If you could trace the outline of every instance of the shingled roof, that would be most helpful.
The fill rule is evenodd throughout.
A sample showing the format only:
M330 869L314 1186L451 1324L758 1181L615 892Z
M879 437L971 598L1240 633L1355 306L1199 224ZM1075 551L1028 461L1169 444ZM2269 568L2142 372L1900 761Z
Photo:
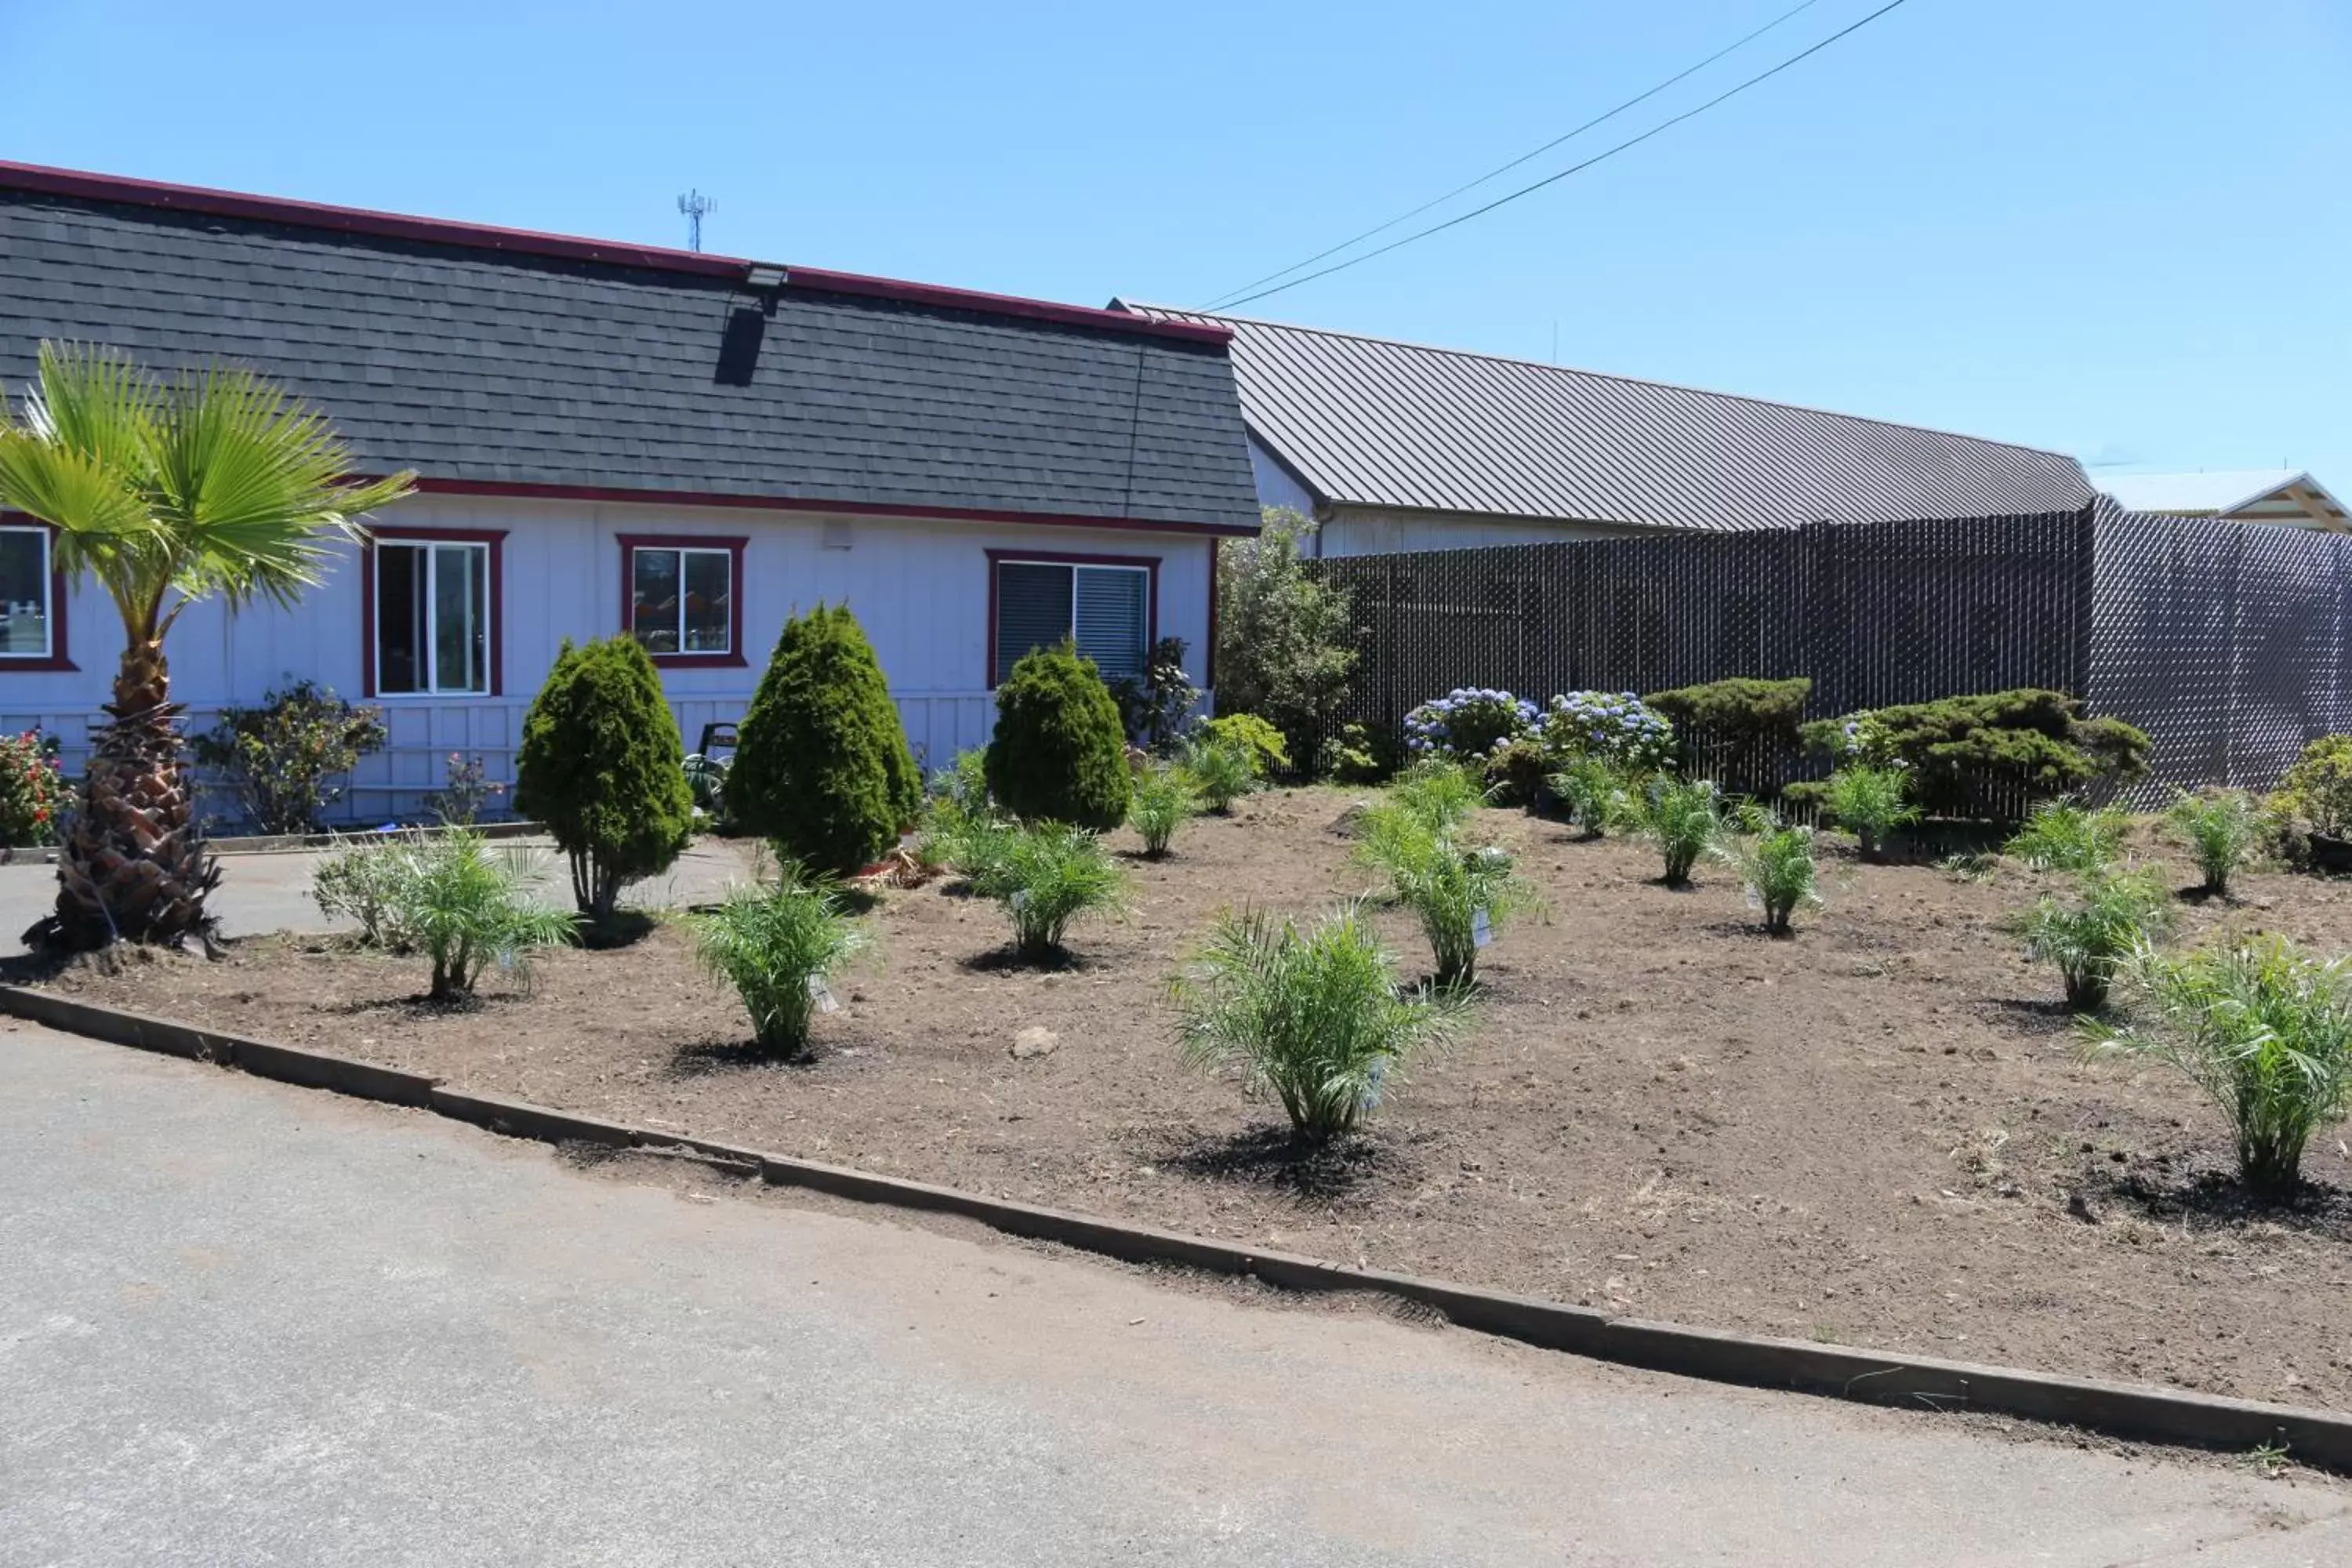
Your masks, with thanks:
M328 411L370 472L415 467L433 489L778 504L816 510L1255 531L1258 517L1224 331L1099 310L691 253L502 230L0 163L0 386L22 389L44 338L107 342L160 367L224 357L253 364Z
M2078 462L2066 455L1814 409L1547 364L1260 321L1125 303L1148 320L1230 327L1244 416L1253 433L1322 504L1722 531L1787 528L1815 521L1890 521L2056 512L2089 505L2095 493Z

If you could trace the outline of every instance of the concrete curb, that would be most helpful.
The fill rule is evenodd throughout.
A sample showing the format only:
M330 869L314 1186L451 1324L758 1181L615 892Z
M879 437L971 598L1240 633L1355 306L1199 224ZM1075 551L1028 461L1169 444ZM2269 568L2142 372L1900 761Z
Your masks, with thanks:
M2352 1475L2352 1415L2110 1382L1628 1319L1542 1300L1277 1253L609 1121L448 1087L437 1080L343 1058L228 1036L16 986L0 986L0 1012L107 1042L242 1068L263 1078L421 1109L503 1134L544 1142L690 1154L729 1173L858 1201L968 1217L1011 1236L1049 1241L1135 1263L1177 1265L1305 1291L1363 1291L1435 1309L1461 1327L1613 1363L1722 1383L1937 1410L1997 1414L2137 1438L2230 1450L2284 1444L2296 1461Z

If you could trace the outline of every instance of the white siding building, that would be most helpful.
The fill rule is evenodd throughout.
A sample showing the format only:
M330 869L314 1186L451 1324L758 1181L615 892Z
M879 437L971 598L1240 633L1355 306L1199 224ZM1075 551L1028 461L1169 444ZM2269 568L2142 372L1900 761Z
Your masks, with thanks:
M1208 686L1214 540L1255 531L1256 502L1222 331L1163 327L1112 313L737 261L0 165L0 377L20 389L43 338L108 342L159 366L236 357L281 379L328 412L373 473L415 468L422 493L378 516L370 544L342 551L329 581L291 611L196 605L168 642L175 691L200 729L213 710L304 677L383 707L392 743L354 778L348 815L371 821L413 811L457 752L509 779L523 714L562 643L634 630L653 654L689 748L707 724L740 719L786 617L822 602L849 604L874 644L917 751L934 766L988 738L996 676L1027 647L1073 633L1110 678L1139 672L1155 638L1183 638L1192 679ZM60 735L70 766L88 738L121 650L120 625L102 592L57 579L41 525L0 516L0 722Z

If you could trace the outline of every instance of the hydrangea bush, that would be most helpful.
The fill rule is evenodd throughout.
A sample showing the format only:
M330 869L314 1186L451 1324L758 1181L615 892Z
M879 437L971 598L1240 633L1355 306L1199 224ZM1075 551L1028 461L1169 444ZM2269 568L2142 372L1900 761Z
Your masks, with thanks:
M1580 757L1598 757L1633 773L1663 770L1674 758L1675 734L1671 721L1631 692L1579 691L1553 697L1539 728L1546 749L1560 767Z
M1503 745L1532 730L1542 717L1537 706L1505 690L1490 689L1456 689L1444 696L1421 704L1405 716L1403 727L1406 748L1412 757L1459 760L1486 757Z

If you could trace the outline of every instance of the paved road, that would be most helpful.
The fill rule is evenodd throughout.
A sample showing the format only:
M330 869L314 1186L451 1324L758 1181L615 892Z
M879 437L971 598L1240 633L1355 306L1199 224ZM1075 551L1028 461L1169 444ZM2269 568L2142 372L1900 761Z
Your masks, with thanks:
M1090 1261L788 1204L583 1173L548 1152L413 1113L363 1105L13 1025L0 1037L0 1564L2175 1564L2264 1568L2352 1563L2352 1491L2324 1478L2266 1483L2225 1462L2127 1457L1987 1435L1940 1421L1597 1366L1443 1329L1173 1287Z
M210 906L221 918L224 935L237 936L278 931L323 931L347 928L347 922L326 920L310 896L311 878L320 852L231 854L221 858L225 878ZM750 847L744 843L707 838L698 840L669 872L630 887L623 901L640 908L673 908L716 900L730 882L748 875ZM57 871L50 864L19 862L0 867L0 954L23 952L22 933L54 907ZM562 860L553 858L541 895L551 901L564 902L570 896Z

